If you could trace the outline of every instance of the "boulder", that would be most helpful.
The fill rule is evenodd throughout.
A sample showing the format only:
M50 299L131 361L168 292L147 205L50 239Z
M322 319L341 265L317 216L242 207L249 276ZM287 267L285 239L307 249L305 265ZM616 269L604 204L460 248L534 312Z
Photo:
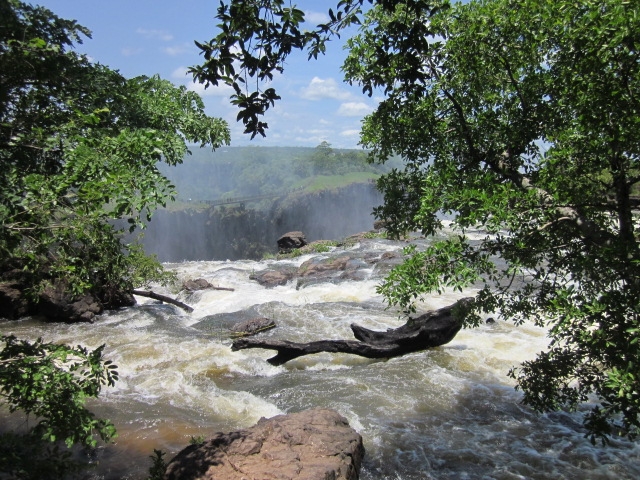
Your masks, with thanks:
M183 289L189 291L194 291L212 288L212 285L206 280L202 278L200 278L193 280L185 280L183 283Z
M358 478L364 452L362 437L348 425L347 420L336 412L328 409L313 409L297 413L276 416L270 419L262 419L254 426L248 429L227 433L218 433L205 443L190 445L180 452L168 463L164 480L239 480L243 479L280 480L354 480Z
M295 275L297 271L290 269L286 269L282 270L266 270L251 274L249 278L256 281L260 284L268 288L284 285L292 279Z
M293 249L297 249L307 245L306 236L300 231L291 231L281 236L277 241L278 248L282 251L289 251Z
M55 284L47 287L40 293L39 300L37 307L37 313L52 321L79 322L91 322L96 315L102 313L103 309L102 303L92 295L88 294L77 297L71 296L63 282L56 282Z
M231 327L232 336L237 337L254 335L259 333L277 327L273 320L263 317L255 317L248 320L237 323Z
M31 307L28 301L22 293L20 283L16 282L7 282L0 285L0 318L15 319L28 315Z

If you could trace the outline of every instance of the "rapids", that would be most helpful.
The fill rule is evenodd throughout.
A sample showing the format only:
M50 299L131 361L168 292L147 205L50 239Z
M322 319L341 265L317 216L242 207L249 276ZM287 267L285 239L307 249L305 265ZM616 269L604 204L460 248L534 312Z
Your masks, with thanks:
M365 279L315 284L297 289L295 282L268 290L249 278L251 274L280 262L298 266L311 255L287 260L188 262L168 264L182 279L203 277L215 286L230 287L235 291L210 290L178 295L179 299L195 307L190 315L172 306L141 298L136 306L104 314L93 324L43 324L34 319L0 323L0 332L26 338L78 344L94 348L106 342L105 357L117 363L120 380L89 405L95 414L113 420L119 432L114 444L100 446L92 457L95 466L86 479L145 479L153 449L166 450L168 459L195 437L252 426L261 418L318 406L336 409L363 436L366 452L361 480L467 479L640 479L640 444L614 439L609 447L593 446L584 436L579 413L560 412L540 416L519 403L520 397L506 373L511 367L545 349L548 340L543 329L530 325L516 327L501 319L476 329L463 329L450 344L431 350L383 361L338 354L318 354L297 359L277 368L265 362L274 352L261 350L231 352L227 326L251 312L274 319L278 327L260 335L297 341L352 338L349 325L353 322L378 330L400 326L405 320L386 308L376 290L382 274L373 266L366 272ZM399 251L404 244L377 239L350 247L371 252ZM444 306L472 291L433 296L420 307L424 311ZM171 290L154 289L160 293L175 295Z

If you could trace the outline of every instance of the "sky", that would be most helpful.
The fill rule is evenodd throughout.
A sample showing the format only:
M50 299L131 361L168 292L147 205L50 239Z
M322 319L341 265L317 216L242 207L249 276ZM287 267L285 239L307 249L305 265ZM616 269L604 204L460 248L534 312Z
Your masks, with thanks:
M344 83L340 68L346 55L342 47L345 37L339 42L330 42L325 56L309 62L304 52L294 52L287 60L284 74L277 76L271 84L282 98L263 118L269 125L266 138L257 137L253 140L243 132L243 124L236 122L237 109L229 103L230 86L204 89L202 85L193 83L191 76L186 73L188 67L201 63L203 59L193 41L206 42L216 35L218 22L215 18L218 0L25 0L30 3L46 7L62 18L74 19L92 31L92 37L76 47L77 51L87 54L94 61L111 67L127 77L158 74L163 78L197 91L203 97L208 115L226 119L231 130L231 146L255 145L260 146L303 146L314 147L326 140L335 148L358 148L359 134L362 118L376 107L377 100L362 94L361 88ZM304 10L309 28L328 20L327 10L336 3L329 0L300 0L297 7Z

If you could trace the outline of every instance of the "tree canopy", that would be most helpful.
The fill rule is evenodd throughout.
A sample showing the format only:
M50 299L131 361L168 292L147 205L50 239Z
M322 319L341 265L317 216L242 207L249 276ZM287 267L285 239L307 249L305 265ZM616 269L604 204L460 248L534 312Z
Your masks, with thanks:
M527 404L540 411L586 406L585 426L592 440L620 434L635 437L640 430L640 257L634 201L639 177L640 133L640 3L614 0L487 0L452 4L444 0L341 0L328 12L331 22L303 32L304 12L281 1L227 1L219 6L220 33L209 42L199 44L205 61L191 70L201 82L231 84L247 133L264 135L268 124L260 119L279 97L272 87L261 89L276 71L283 71L285 58L296 49L306 51L310 59L323 52L325 43L349 25L362 24L358 33L347 41L349 55L343 66L346 81L362 86L363 94L384 96L375 111L364 119L360 143L372 151L372 159L383 162L396 153L404 159L404 168L390 172L378 182L386 200L376 213L396 236L413 230L432 236L449 226L455 233L423 250L407 248L407 259L378 287L389 303L411 312L422 297L451 288L479 287L473 307L465 319L467 325L478 325L482 313L495 312L517 324L530 320L549 329L550 349L510 371ZM483 232L480 239L468 235L470 229Z
M196 94L156 76L128 79L106 66L93 62L72 48L91 32L74 21L61 19L46 8L27 5L17 0L0 0L0 171L0 216L2 223L0 230L0 272L20 271L26 288L34 298L47 285L60 281L75 295L90 292L108 306L118 291L125 291L162 275L160 266L133 244L123 244L115 219L125 219L133 229L175 193L173 187L158 169L158 162L174 165L182 162L190 143L218 146L229 142L228 128L223 120L205 116L203 102Z
M60 288L72 298L89 293L106 307L117 306L122 293L130 294L134 287L165 276L159 262L145 255L139 244L124 244L118 222L128 223L131 231L175 193L172 185L158 170L159 161L172 165L182 162L190 143L217 147L230 141L226 122L206 116L201 98L156 76L128 79L72 50L90 32L72 20L63 20L46 8L31 6L17 0L0 0L0 285L0 305L6 307L5 287L10 284L26 292L29 302L35 303L45 288ZM0 437L0 471L12 478L62 478L72 465L70 452L61 450L59 443L95 446L94 434L107 441L115 435L115 428L108 420L96 419L85 407L85 399L97 396L103 385L113 385L118 376L115 366L102 358L103 346L93 350L2 336L0 340L0 399L13 411L20 410L38 421L25 436L3 431Z

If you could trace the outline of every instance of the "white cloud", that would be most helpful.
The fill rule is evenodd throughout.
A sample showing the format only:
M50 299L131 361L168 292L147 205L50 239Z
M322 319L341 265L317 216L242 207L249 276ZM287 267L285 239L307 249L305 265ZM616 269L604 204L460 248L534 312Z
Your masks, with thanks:
M172 34L164 30L148 29L138 28L135 32L147 38L165 41L170 41L174 38Z
M170 46L162 48L162 51L167 54L171 56L175 56L188 52L190 48L190 45L185 43L185 44L180 45Z
M341 89L336 81L332 78L322 79L314 76L309 85L301 90L301 97L310 100L317 100L325 98L331 98L339 100L345 100L351 97L350 93Z
M337 115L342 116L363 116L375 110L370 106L362 102L347 102L341 104L337 112Z
M187 77L188 73L188 71L187 67L181 66L177 68L171 73L171 78L178 80L183 80Z
M359 136L360 132L360 130L358 129L349 129L341 132L340 135L346 137L354 137Z
M314 26L320 24L328 23L330 19L327 13L322 12L306 11L305 14L305 21L314 25Z
M204 84L193 82L187 85L187 89L195 92L204 97L211 96L221 96L228 97L234 93L233 88L225 84L221 84L217 86L211 85L207 88L205 88Z
M143 49L139 47L125 47L121 49L122 56L123 54L125 57L137 55L143 52Z

